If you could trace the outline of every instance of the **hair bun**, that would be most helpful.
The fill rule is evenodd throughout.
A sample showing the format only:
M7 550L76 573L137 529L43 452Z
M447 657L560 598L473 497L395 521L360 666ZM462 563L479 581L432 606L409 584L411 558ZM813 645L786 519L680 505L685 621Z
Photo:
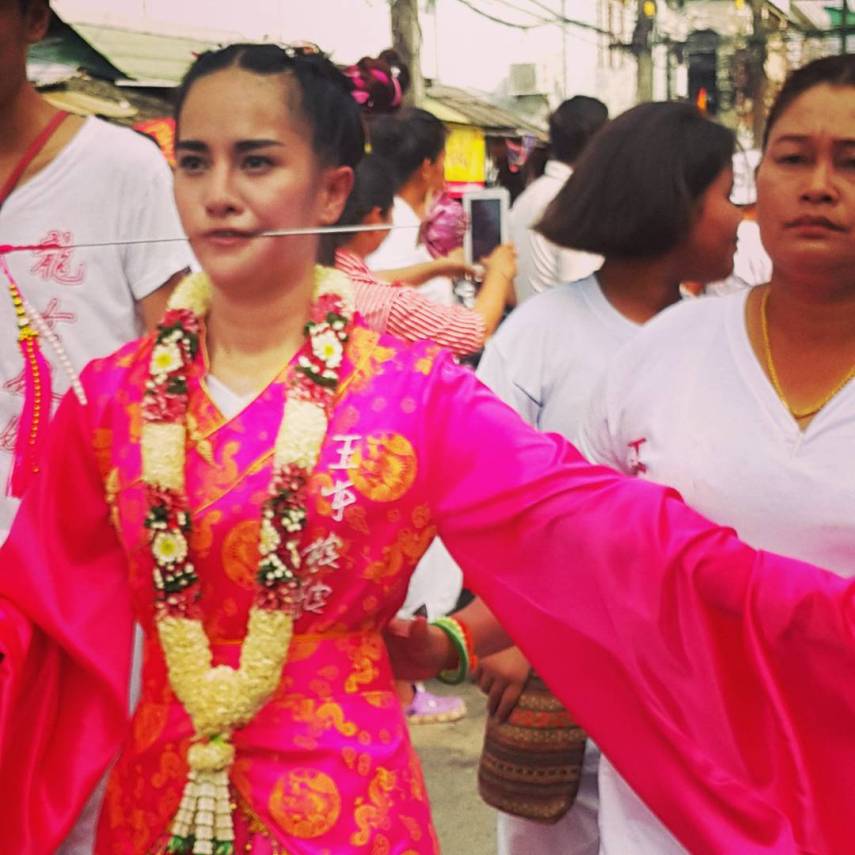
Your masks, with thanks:
M343 74L351 80L352 88L351 95L366 113L373 114L393 112L401 107L404 93L408 87L410 79L408 69L401 61L396 51L387 48L376 58L364 57L355 64L345 69Z

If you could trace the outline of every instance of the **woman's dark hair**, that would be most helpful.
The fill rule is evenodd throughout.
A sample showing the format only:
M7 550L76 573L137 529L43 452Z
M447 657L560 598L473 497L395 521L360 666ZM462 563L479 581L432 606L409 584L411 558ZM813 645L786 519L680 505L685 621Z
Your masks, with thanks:
M356 100L364 113L369 115L389 113L400 109L403 97L409 87L410 77L408 69L395 50L387 49L380 53L377 58L363 57L356 64L345 69L344 74L351 80L353 87L352 97Z
M766 148L772 128L795 99L808 90L816 86L824 84L835 86L855 86L855 54L850 53L818 59L792 72L779 92L768 115L765 128L762 147Z
M378 117L371 125L370 138L372 151L385 159L394 166L396 178L396 190L406 182L426 160L435 161L444 149L447 132L443 123L432 114L419 108L405 108L396 114Z
M570 178L549 206L536 229L549 240L561 246L612 257L651 257L669 251L688 235L694 221L698 199L724 169L731 166L735 142L733 132L705 117L694 105L688 103L664 102L643 104L631 109L604 127L586 149Z
M393 204L396 187L392 169L389 163L375 154L370 154L356 167L353 187L340 217L336 224L340 226L359 225L374 208L378 208L384 214L390 210ZM334 263L334 251L352 239L353 233L336 233L322 236L321 262L327 264Z
M608 110L605 104L596 98L578 95L565 101L549 116L549 130L551 155L554 159L573 165L591 139L608 120Z
M313 48L284 48L271 44L235 44L201 54L186 73L177 94L175 110L176 127L179 123L181 111L190 90L198 79L224 69L236 67L261 75L287 74L296 84L299 100L295 106L311 128L312 149L324 165L355 167L364 154L365 140L359 107L351 96L352 84L326 56Z

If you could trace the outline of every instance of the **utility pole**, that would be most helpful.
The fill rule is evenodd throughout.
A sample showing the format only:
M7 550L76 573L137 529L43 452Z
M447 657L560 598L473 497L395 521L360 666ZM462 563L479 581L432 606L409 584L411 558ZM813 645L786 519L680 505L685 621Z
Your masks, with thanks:
M562 67L562 99L566 100L568 96L568 73L567 64L568 60L567 53L566 24L566 1L562 0L561 5L561 45Z
M418 0L390 0L391 31L393 47L410 71L410 87L405 96L405 102L413 106L418 106L423 103L425 95L425 86L420 63L421 42L422 37L418 11Z
M637 14L635 26L632 37L631 49L636 58L637 66L637 81L636 96L637 104L653 100L653 71L652 36L656 13L656 5L655 0L637 0Z
M765 66L767 55L767 39L765 22L763 13L766 0L750 0L750 4L752 16L752 34L750 38L749 84L753 110L752 121L752 130L755 146L759 146L762 140L765 124L765 103L767 88L767 80Z

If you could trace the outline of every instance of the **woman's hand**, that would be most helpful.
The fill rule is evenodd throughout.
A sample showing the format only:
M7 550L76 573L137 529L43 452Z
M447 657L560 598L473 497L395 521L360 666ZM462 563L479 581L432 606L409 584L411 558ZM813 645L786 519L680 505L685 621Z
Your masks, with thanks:
M506 720L516 705L530 673L530 664L517 647L511 647L503 651L485 658L480 663L473 676L481 689L488 697L487 705L489 713L501 721Z
M517 272L516 251L513 244L507 243L498 245L483 261L485 272L485 277L492 275L500 276L510 283L512 283Z
M396 618L391 621L384 634L395 678L412 681L430 679L446 669L454 669L457 665L457 654L447 634L441 629L428 623L424 618L419 617L411 620Z

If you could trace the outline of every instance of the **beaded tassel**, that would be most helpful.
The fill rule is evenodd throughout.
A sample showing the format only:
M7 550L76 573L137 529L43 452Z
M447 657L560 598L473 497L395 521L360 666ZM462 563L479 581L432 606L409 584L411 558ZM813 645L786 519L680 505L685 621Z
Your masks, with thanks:
M31 324L25 308L23 298L4 261L1 266L8 280L8 288L16 314L18 329L18 343L24 362L24 405L19 422L14 454L14 464L10 480L9 493L17 498L22 496L32 476L40 472L40 460L49 422L52 394L50 367L43 355L38 340L39 334Z
M82 406L87 406L87 398L79 377L57 335L51 329L31 303L23 297L23 305L28 315L30 321L42 338L48 341L55 353L68 378L75 395Z
M171 836L167 851L171 853L192 853L196 855L234 855L234 832L228 780L228 770L234 755L233 747L226 741L216 738L210 742L198 744L191 747L187 757L191 767L179 807L170 830Z

